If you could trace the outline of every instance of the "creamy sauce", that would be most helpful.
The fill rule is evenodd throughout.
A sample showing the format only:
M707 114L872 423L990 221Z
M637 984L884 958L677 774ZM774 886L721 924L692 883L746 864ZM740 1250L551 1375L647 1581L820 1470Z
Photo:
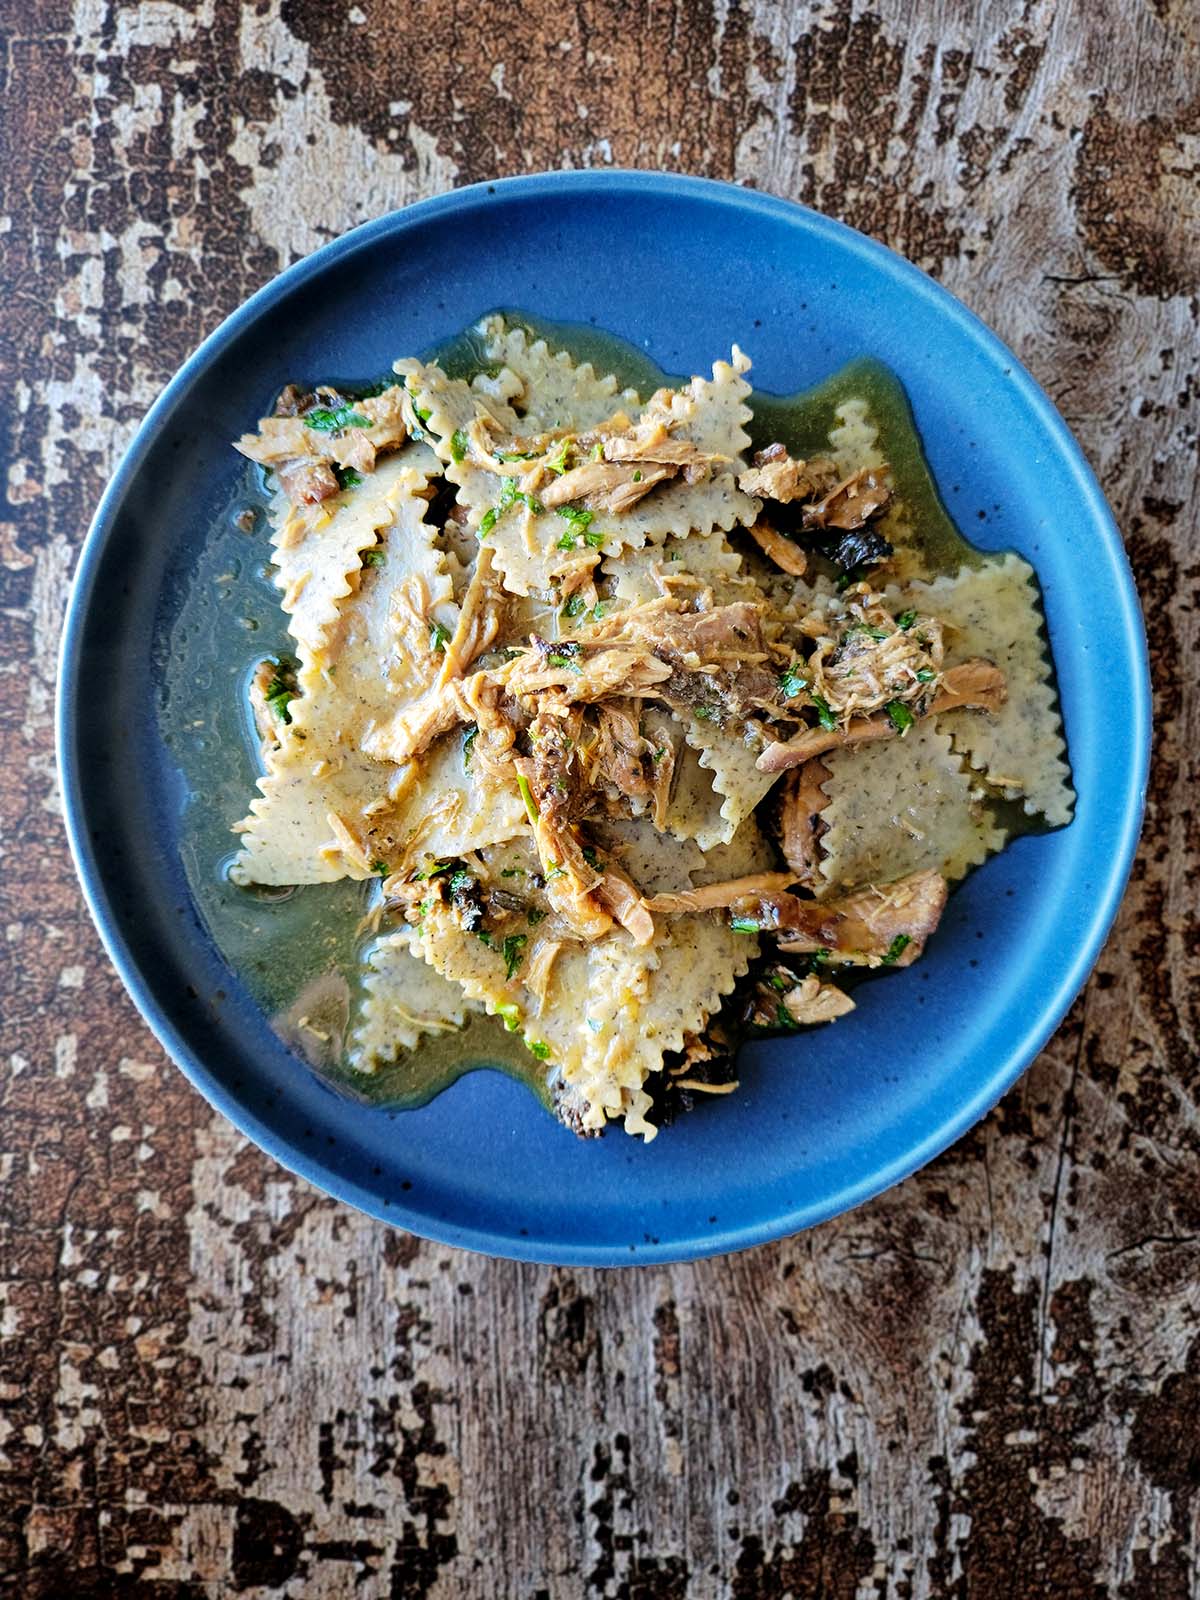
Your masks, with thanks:
M406 1108L423 1104L465 1073L480 1067L496 1067L525 1083L546 1102L545 1069L497 1019L475 1016L462 1031L431 1037L373 1076L355 1073L344 1065L346 1036L362 994L361 973L379 886L348 881L283 890L246 890L227 876L237 846L229 825L244 814L260 768L246 690L254 668L264 655L293 653L278 595L270 580L266 494L259 469L248 463L235 496L217 520L161 635L160 726L186 786L181 850L191 889L215 943L285 1039L310 1065L342 1090L363 1102ZM784 398L755 392L754 448L779 439L798 456L826 453L836 405L852 397L867 400L898 490L921 533L931 575L979 561L981 554L962 537L937 495L903 389L884 364L869 359L854 362L814 389ZM510 311L505 315L645 395L666 383L677 383L634 346L590 326L555 324ZM432 351L452 376L470 377L487 364L476 338L468 332ZM1009 833L1041 831L1015 802L998 807ZM347 391L374 380L319 376Z

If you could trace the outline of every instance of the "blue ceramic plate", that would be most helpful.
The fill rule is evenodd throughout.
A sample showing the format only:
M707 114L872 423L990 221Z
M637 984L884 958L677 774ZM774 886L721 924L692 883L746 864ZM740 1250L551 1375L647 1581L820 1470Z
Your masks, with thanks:
M655 174L560 173L468 188L361 227L283 274L225 322L186 364L151 410L101 504L83 552L65 631L59 707L60 760L71 842L90 905L112 959L159 1040L208 1099L277 1160L354 1206L423 1235L489 1253L563 1263L606 1264L685 1259L748 1246L805 1228L875 1195L930 1159L981 1117L1041 1049L1085 979L1114 916L1139 831L1148 753L1149 702L1143 626L1120 538L1090 470L1059 415L1007 349L943 289L890 251L791 203L714 183ZM421 351L500 304L608 329L643 347L666 371L697 371L736 339L754 355L756 385L783 394L820 379L855 355L877 354L902 377L937 481L961 486L951 509L986 547L1014 547L1033 562L1042 581L1078 798L1076 820L1059 833L1021 839L958 889L932 947L916 966L860 988L855 1016L831 1030L747 1047L739 1094L682 1120L647 1148L615 1131L602 1141L575 1141L506 1076L475 1071L422 1110L390 1115L342 1099L286 1049L207 933L181 867L181 779L156 717L156 627L168 594L195 561L242 469L228 443L256 414L257 402L299 374L376 373L398 353Z

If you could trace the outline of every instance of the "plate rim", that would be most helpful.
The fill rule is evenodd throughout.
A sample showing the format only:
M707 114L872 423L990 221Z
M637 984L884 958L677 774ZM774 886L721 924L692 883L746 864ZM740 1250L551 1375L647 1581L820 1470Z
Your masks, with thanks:
M1120 531L1083 449L1045 391L994 331L940 283L890 247L801 203L720 180L637 169L607 168L543 172L479 182L413 203L356 226L278 273L220 322L184 361L145 414L99 500L79 552L64 612L55 694L55 757L66 833L76 874L105 951L141 1016L166 1053L207 1101L281 1166L338 1200L428 1240L507 1259L582 1267L659 1265L725 1254L792 1236L868 1201L896 1185L955 1143L990 1111L1038 1057L1085 983L1113 926L1131 870L1145 810L1150 751L1151 686L1146 635L1138 594ZM278 298L378 239L435 221L439 215L500 196L585 193L599 189L662 197L694 196L722 208L744 209L826 237L930 302L1004 372L1075 479L1081 508L1111 557L1123 643L1134 672L1127 705L1133 757L1123 777L1121 833L1096 893L1087 932L1055 988L1042 1002L1037 1028L1022 1031L1020 1046L1009 1051L954 1116L885 1165L810 1204L703 1235L638 1246L632 1257L612 1245L544 1243L490 1226L446 1223L397 1198L384 1210L374 1195L346 1175L329 1171L279 1134L220 1081L183 1038L148 986L121 935L89 834L82 776L73 754L78 726L75 701L84 631L101 558L124 498L164 423L211 359Z

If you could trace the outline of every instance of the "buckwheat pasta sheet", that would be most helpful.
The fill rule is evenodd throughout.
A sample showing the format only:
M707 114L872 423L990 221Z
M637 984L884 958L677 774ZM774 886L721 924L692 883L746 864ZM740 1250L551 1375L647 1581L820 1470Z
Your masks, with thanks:
M971 552L952 570L936 554L918 500L901 492L869 385L832 406L820 448L801 452L763 434L746 354L736 347L692 379L641 394L514 320L491 315L472 330L473 372L405 355L370 392L292 385L238 448L270 473L273 563L294 652L262 661L250 687L263 773L242 822L234 878L247 886L372 881L358 1008L347 1030L347 1059L364 1074L486 1017L523 1042L563 1123L584 1135L616 1122L647 1139L682 1106L736 1092L736 1047L749 1029L799 1029L848 1016L855 976L915 961L938 925L950 884L1003 846L1021 817L1060 826L1074 802L1035 577L1020 557Z

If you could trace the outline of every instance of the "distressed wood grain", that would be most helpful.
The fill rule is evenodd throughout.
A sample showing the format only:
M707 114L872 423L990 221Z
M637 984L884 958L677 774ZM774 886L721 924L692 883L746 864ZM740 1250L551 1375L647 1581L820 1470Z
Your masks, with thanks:
M0 1584L19 1597L629 1597L794 1596L807 1600L1176 1599L1200 1593L1200 1140L1196 645L1200 54L1193 0L906 0L600 5L298 0L41 0L0 12L0 360L4 375L5 504L0 512L0 1083ZM53 783L51 708L56 642L75 550L98 494L142 412L191 346L276 269L362 219L461 182L524 170L614 162L729 176L818 206L903 250L994 324L1049 390L1085 445L1117 513L1147 608L1158 724L1146 833L1119 923L1084 994L1033 1069L969 1138L887 1196L807 1235L728 1260L632 1273L567 1272L479 1260L399 1235L327 1201L246 1145L162 1058L103 959L70 870Z

